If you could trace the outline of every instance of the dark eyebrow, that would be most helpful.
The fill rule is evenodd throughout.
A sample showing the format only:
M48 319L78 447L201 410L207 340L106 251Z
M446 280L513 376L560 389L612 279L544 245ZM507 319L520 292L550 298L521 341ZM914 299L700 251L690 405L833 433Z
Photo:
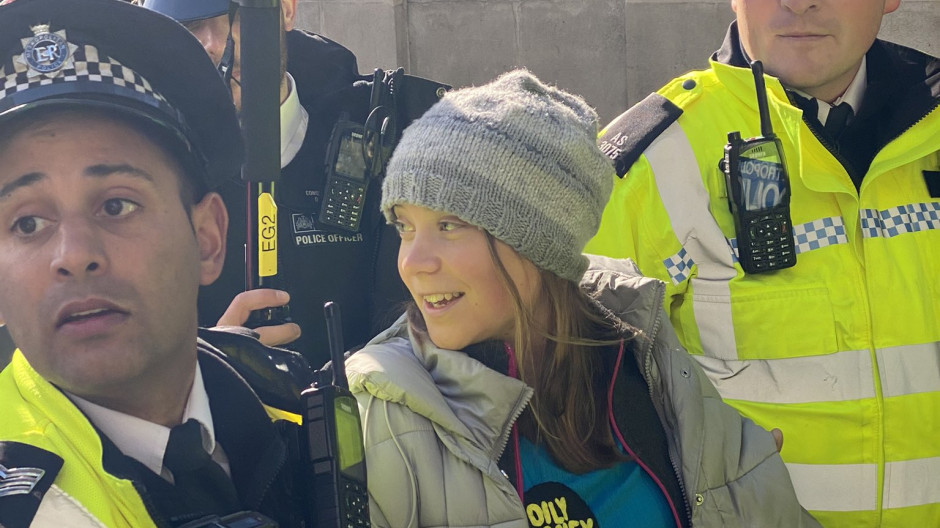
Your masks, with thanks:
M148 181L153 182L154 180L153 176L143 170L126 163L118 164L100 164L89 166L83 171L84 175L94 177L104 177L119 173L140 177Z
M20 188L34 184L40 181L46 177L45 174L38 172L32 172L21 176L10 182L4 185L0 189L0 200L6 199L15 191Z
M154 181L153 176L143 170L126 163L119 164L98 164L87 167L82 173L86 176L96 178L106 177L115 174L124 174L142 178L150 182ZM39 172L32 172L21 176L6 184L0 187L0 201L7 198L18 189L32 185L46 178L46 174Z

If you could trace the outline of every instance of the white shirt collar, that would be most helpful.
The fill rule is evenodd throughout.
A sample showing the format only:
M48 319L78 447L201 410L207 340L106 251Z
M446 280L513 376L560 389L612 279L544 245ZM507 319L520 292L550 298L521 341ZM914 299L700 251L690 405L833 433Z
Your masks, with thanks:
M825 124L830 111L833 107L845 102L852 108L854 114L859 110L867 85L867 57L863 57L859 69L844 93L831 104L821 100L817 99L817 118L820 124ZM800 95L809 99L816 99L811 96L799 90L794 90Z
M287 73L288 86L289 92L287 99L280 106L281 169L286 167L293 159L299 151L303 143L307 129L309 116L307 112L300 103L295 83L291 75Z
M110 409L103 407L68 392L69 397L110 440L126 455L139 461L155 473L166 478L170 472L163 467L163 458L169 438L170 428ZM192 418L201 424L203 446L211 455L216 449L213 422L209 402L200 368L197 361L194 382L182 418L181 424Z

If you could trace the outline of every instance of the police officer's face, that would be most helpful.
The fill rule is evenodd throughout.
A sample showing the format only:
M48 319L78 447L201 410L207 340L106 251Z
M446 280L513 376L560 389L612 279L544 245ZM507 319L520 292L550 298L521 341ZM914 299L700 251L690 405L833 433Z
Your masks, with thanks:
M786 86L799 89L815 97L831 102L840 96L852 81L863 57L877 35L883 14L896 10L901 0L732 0L731 5L737 17L741 39L749 56L762 61L767 72L779 78Z
M127 125L90 114L69 112L26 127L0 145L0 217L5 227L0 233L0 311L14 339L35 369L52 383L95 402L142 417L147 401L165 405L187 395L195 359L196 301L198 285L212 282L219 273L224 249L225 210L218 195L211 193L187 212L180 198L178 168L159 147Z
M200 41L212 60L217 66L221 61L230 31L229 15L222 15L216 17L184 23L185 27ZM286 31L292 31L296 5L296 0L281 0L281 47L282 101L287 96L286 69ZM232 79L230 86L236 108L240 109L241 97L241 80L240 57L241 53L239 17L236 15L235 23L231 25L231 31L234 47L234 56L232 68Z
M398 265L400 274L422 314L431 340L438 347L455 350L490 339L512 342L515 328L515 307L510 293L501 280L483 231L453 215L413 205L395 206L396 222L401 238ZM497 254L519 292L525 306L532 310L542 288L537 267L504 243L496 241Z

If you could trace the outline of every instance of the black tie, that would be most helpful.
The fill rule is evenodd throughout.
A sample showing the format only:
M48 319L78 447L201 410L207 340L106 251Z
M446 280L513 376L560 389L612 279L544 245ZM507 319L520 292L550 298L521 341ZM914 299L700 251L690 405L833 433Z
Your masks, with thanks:
M176 488L182 492L195 508L221 515L232 513L240 509L236 490L231 480L225 472L203 448L200 424L192 418L188 421L171 429L164 457L164 466L172 472Z
M824 128L833 139L838 139L847 122L848 118L852 115L852 108L847 102L843 102L830 109Z

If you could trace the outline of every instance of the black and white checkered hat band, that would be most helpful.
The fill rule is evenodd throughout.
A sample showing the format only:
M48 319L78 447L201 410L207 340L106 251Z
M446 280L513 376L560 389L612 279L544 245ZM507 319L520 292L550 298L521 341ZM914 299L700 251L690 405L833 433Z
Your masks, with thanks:
M18 103L11 104L7 99L24 92L47 86L66 87L65 83L77 83L75 92L97 91L126 96L173 113L164 97L153 89L149 81L116 60L99 54L96 46L86 45L77 45L66 63L57 71L46 73L38 72L19 60L22 55L16 55L7 59L0 72L3 87L0 91L0 112ZM97 83L101 86L96 89L93 83Z

